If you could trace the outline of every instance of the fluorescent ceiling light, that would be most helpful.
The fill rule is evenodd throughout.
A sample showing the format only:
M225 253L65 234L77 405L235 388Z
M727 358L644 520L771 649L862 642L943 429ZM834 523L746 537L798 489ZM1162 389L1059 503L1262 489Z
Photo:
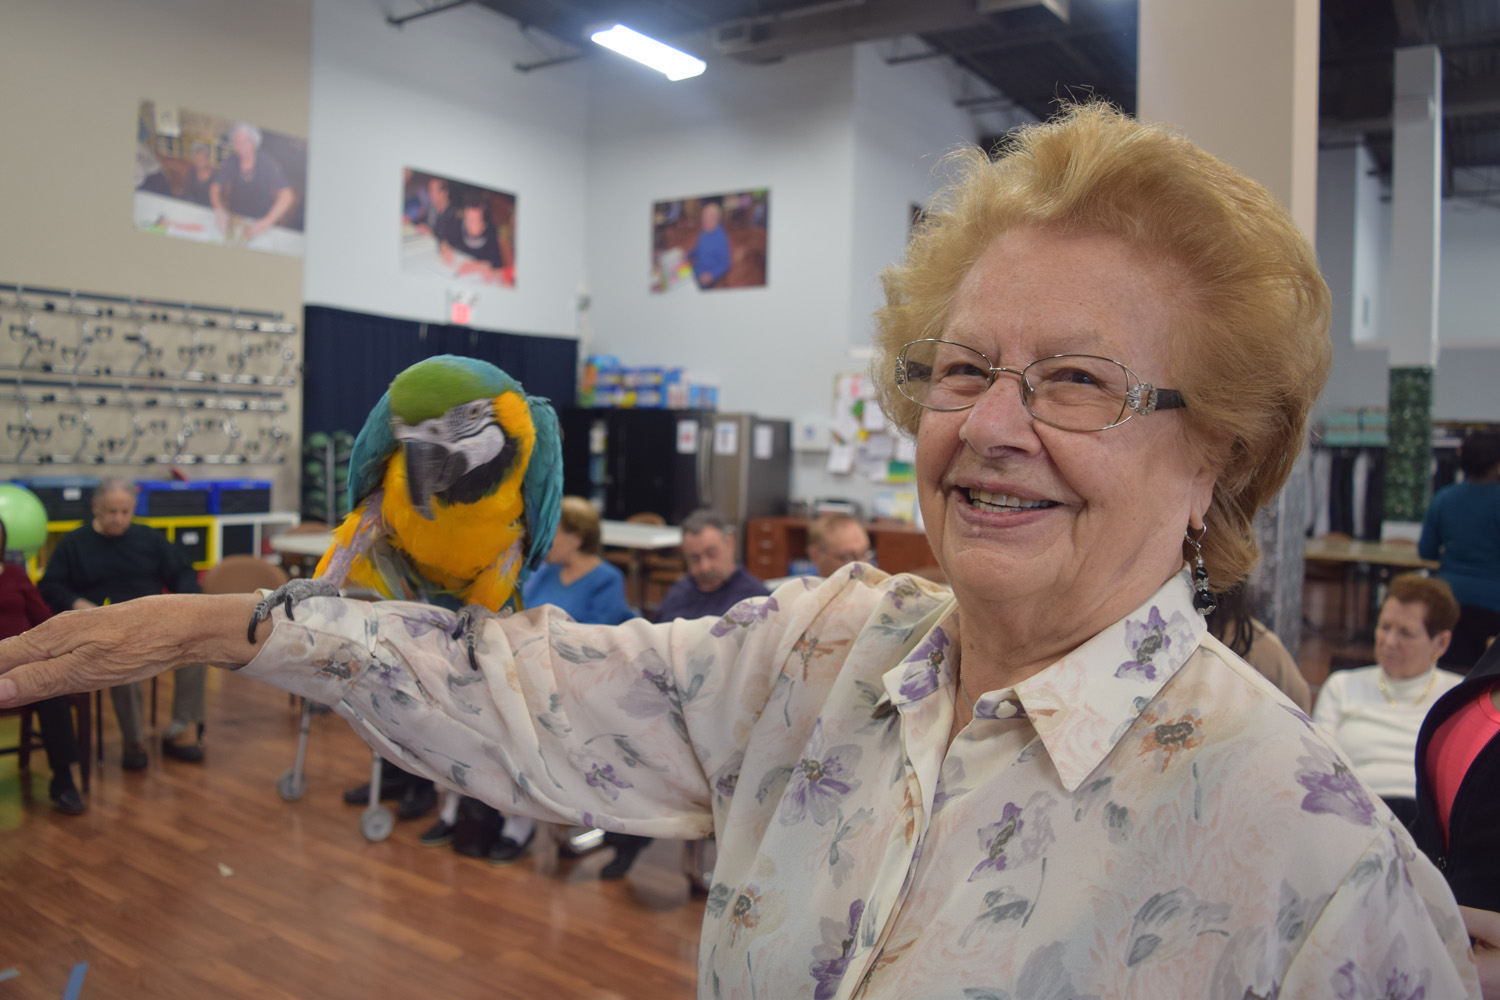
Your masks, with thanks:
M672 82L697 76L704 72L707 63L697 58L617 23L611 28L595 32L590 36L592 41L630 58L662 73Z

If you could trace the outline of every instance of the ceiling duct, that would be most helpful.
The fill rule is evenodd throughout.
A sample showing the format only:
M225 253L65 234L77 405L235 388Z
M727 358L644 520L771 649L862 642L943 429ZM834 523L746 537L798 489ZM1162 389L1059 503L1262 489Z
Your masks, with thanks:
M1060 21L1065 24L1070 20L1070 0L976 0L976 10L983 15L988 15L1007 12L1024 8L1041 7L1049 11Z
M712 44L717 52L748 63L770 62L791 55L837 46L934 31L960 30L982 26L984 21L973 0L933 0L917 5L904 0L858 0L854 2L822 4L771 16L744 18L721 23L712 29Z

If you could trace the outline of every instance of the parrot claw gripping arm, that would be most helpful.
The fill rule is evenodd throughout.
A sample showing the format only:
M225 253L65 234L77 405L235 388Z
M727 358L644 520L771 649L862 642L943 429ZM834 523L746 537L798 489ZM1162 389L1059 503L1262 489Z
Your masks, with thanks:
M275 590L258 603L253 612L248 631L249 642L254 645L256 628L259 622L268 619L276 605L283 604L289 620L293 619L292 610L295 605L311 597L324 596L338 596L339 586L332 578L322 577L294 579Z
M316 576L292 580L278 588L257 604L249 624L249 641L253 646L258 623L269 618L272 611L278 604L284 605L288 619L292 619L292 607L308 598L320 596L338 596L342 582L346 579L356 558L368 552L381 522L379 512L384 493L378 489L352 514L348 517L335 534L335 545L320 562Z
M477 604L467 604L457 613L455 627L450 637L456 640L462 639L466 650L471 669L477 672L479 668L477 663L476 652L477 635L485 619L495 616L489 609ZM511 611L507 607L498 614L506 617Z

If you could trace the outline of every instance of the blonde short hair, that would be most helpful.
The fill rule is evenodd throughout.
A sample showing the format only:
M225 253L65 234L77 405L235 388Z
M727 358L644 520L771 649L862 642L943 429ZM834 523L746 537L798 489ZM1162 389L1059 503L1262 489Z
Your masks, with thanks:
M905 342L941 336L960 285L976 261L997 239L1014 230L1035 229L1063 235L1108 235L1172 271L1181 295L1169 330L1174 383L1188 404L1181 412L1189 441L1218 473L1202 554L1216 589L1242 580L1259 556L1252 525L1255 512L1281 490L1304 443L1308 414L1327 378L1331 355L1327 334L1331 299L1311 246L1288 213L1264 187L1204 151L1171 126L1141 124L1102 102L1070 106L1052 120L1017 132L992 160L975 147L949 154L958 176L940 194L908 246L904 261L882 274L887 304L878 311L872 372L884 412L903 431L915 435L922 409L900 394L894 379L894 362Z
M565 531L580 538L580 551L589 555L597 555L601 549L601 517L592 505L584 498L572 495L563 497L560 503L560 513L559 530Z

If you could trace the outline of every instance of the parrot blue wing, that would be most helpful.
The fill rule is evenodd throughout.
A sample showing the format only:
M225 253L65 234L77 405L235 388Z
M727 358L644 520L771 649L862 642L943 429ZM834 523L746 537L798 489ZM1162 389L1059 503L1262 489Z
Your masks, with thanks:
M543 564L552 544L560 516L560 505L563 492L563 476L560 427L555 413L546 398L527 396L535 432L535 442L522 485L527 531L529 542L521 580Z
M388 389L371 411L355 440L351 453L348 485L349 505L351 512L369 495L382 486L387 462L398 446L391 429L391 409Z

